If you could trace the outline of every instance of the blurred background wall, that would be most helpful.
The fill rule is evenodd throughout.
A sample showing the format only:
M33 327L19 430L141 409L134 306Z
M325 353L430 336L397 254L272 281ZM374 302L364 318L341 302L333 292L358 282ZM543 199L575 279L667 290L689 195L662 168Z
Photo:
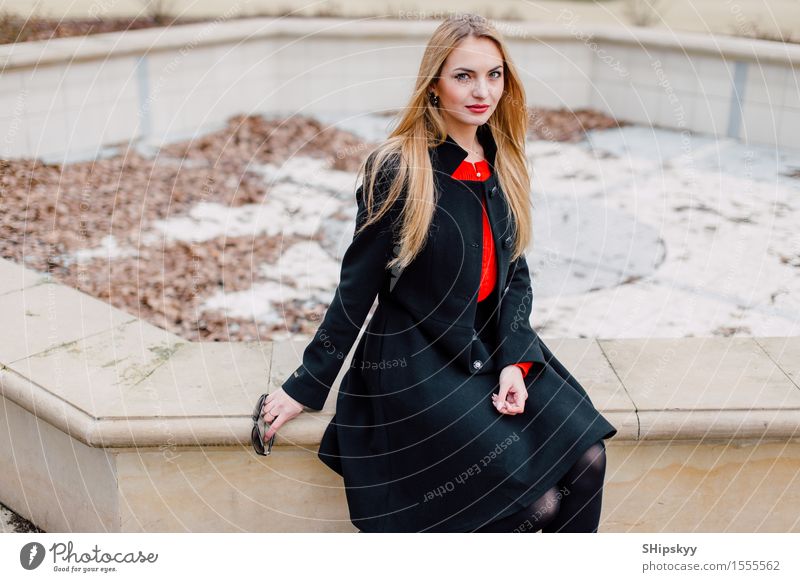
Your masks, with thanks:
M119 17L155 15L170 15L182 18L215 17L225 13L240 16L273 16L277 15L362 17L377 16L400 16L415 13L424 18L438 18L437 12L458 11L476 11L490 18L555 23L564 10L573 11L587 23L609 25L643 25L673 30L756 36L770 36L797 37L800 33L800 3L796 0L632 0L586 1L457 0L393 1L343 0L310 2L295 0L75 0L0 0L0 8L18 15L54 18Z

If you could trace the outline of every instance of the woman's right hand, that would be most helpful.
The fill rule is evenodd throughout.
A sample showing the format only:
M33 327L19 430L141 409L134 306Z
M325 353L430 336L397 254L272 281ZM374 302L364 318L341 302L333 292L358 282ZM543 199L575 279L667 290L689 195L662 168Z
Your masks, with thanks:
M284 423L299 415L304 409L303 405L289 396L282 388L270 393L269 393L262 408L261 414L264 420L271 425L264 436L264 442L268 442L269 440Z

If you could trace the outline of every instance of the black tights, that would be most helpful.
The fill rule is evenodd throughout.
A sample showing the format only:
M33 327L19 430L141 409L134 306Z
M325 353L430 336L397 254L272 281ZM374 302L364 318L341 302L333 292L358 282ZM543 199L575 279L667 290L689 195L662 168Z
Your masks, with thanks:
M499 533L503 532L532 533L541 530L545 533L558 532L597 532L601 512L602 494L606 463L605 444L602 439L589 448L567 472L557 485L547 491L531 505L516 513L488 524L474 531L484 533Z

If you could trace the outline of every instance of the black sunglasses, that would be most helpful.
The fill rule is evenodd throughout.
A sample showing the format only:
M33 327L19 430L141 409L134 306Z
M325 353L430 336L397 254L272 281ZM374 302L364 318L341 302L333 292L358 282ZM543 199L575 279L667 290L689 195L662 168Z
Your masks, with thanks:
M264 436L269 426L263 418L261 412L268 394L265 393L260 396L252 415L253 425L251 433L251 442L256 453L263 456L270 455L276 435L276 433L270 438L265 450L264 440Z

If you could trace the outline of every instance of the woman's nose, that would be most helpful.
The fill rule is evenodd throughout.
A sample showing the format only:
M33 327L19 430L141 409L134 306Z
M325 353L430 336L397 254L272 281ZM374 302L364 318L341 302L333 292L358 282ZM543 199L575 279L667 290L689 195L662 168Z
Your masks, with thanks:
M488 95L488 89L484 81L479 80L474 83L473 88L473 96L476 98L483 98Z

